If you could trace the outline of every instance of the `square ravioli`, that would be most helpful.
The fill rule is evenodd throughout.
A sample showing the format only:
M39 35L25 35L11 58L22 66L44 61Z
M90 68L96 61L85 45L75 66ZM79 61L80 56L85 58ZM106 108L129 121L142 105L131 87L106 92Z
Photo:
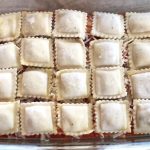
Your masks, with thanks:
M130 68L135 69L149 68L150 66L150 48L149 50L150 44L150 40L134 40L131 44L130 43L128 47L129 51L129 58Z
M22 32L23 36L27 37L28 36L51 36L52 28L52 21L53 13L51 12L23 12L22 15L23 15L22 28Z
M95 41L91 41L90 46L90 58L92 67L106 67L117 66L121 66L122 64L122 41L114 40L93 40Z
M24 65L29 66L46 67L52 67L54 66L53 61L52 43L52 41L51 39L41 38L23 38L21 41L21 64Z
M0 101L10 101L14 100L16 96L17 80L17 69L2 69L4 70L0 70Z
M126 16L126 24L127 32L129 37L137 38L150 37L150 14L149 12L143 13L136 13L132 12L128 13L127 11Z
M67 70L62 70L57 72L57 80L56 84L57 88L57 100L77 99L80 98L87 98L90 94L90 90L89 81L90 83L89 71L84 69L65 69Z
M139 99L144 98L142 99L149 98L150 98L150 87L149 89L150 81L150 70L146 70L142 71L136 71L138 72L131 74L133 75L130 75L131 84L132 96L134 99Z
M56 54L56 64L58 69L62 69L77 68L84 68L86 65L86 51L85 46L82 40L78 39L57 39L55 40Z
M63 103L65 104L58 104L58 127L61 128L65 135L69 135L76 136L80 135L87 134L91 133L93 130L92 113L92 105L90 104L67 104Z
M0 135L5 135L17 133L19 129L19 102L17 101L15 102L0 102Z
M87 20L87 13L82 12L74 10L69 10L59 9L61 10L56 10L55 13L55 24L53 33L55 37L79 37L84 39L85 37L86 28Z
M93 71L93 79L92 83L93 89L93 96L94 98L98 98L103 99L103 98L108 99L114 99L122 97L125 97L127 95L124 83L124 77L123 68L118 67L114 67L112 68L97 68L94 70Z
M30 69L23 72L23 73L19 75L18 88L18 93L17 93L19 97L32 97L49 99L51 87L51 70L47 69Z
M124 19L122 15L114 14L110 13L98 12L94 12L93 15L94 16L93 19L93 23L92 30L91 34L98 37L109 38L121 38L124 34Z
M21 13L19 12L17 13L1 14L0 17L0 42L3 41L8 41L13 40L19 37L20 36L21 22Z
M20 65L20 61L19 48L15 45L16 44L12 42L8 42L10 43L0 44L0 68L16 68L14 67L18 68Z
M56 120L55 106L54 102L33 102L31 103L21 103L21 134L24 135L30 135L47 134L52 134L56 133Z
M99 133L108 133L129 132L131 131L129 112L129 106L128 101L110 101L104 100L102 101L97 101L95 105L96 124L96 132Z
M133 115L134 121L134 133L137 134L150 134L150 125L149 120L150 122L149 117L150 119L149 115L150 117L150 101L148 100L139 100L135 99L133 105L134 103L134 117Z

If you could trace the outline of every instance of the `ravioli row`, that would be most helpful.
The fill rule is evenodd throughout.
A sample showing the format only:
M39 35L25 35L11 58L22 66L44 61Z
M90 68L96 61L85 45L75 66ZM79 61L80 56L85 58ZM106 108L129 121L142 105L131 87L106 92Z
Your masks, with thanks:
M100 101L97 101L95 105L90 104L86 103L63 103L45 102L19 103L19 101L13 102L0 102L0 119L1 117L0 126L0 135L19 133L21 132L21 135L27 135L25 136L44 134L63 134L67 135L78 136L91 133L94 131L97 133L122 133L131 132L131 127L130 122L131 120L129 110L129 105L127 101L111 101L104 100Z
M126 22L128 24L127 28L128 36L131 38L135 38L134 40L130 41L127 47L129 56L128 61L129 59L129 64L130 70L128 71L128 75L129 77L131 94L133 102L133 123L134 133L147 134L149 134L149 118L150 104L149 106L150 100L150 63L149 59L150 53L149 48L150 40L146 37L149 37L149 21L145 20L149 18L150 13L130 13L126 14L127 19Z
M31 67L49 68L53 68L55 67L59 70L63 69L84 68L89 68L89 61L90 63L91 68L103 67L107 67L122 66L123 62L123 61L122 57L124 48L123 47L123 41L121 40L112 40L106 39L94 40L90 42L90 44L89 49L86 48L84 43L83 40L79 39L73 39L75 38L70 39L68 38L62 39L56 38L58 39L53 40L49 38L27 37L29 38L20 38L18 42L9 42L2 44L0 44L0 68L21 68L21 65Z
M54 16L54 27L52 27L53 21L53 12L29 12L2 14L0 16L0 41L10 41L15 39L19 37L20 35L25 37L34 36L46 36L51 37L49 36L60 37L79 37L84 39L86 35L87 17L87 13L79 11L73 10L69 10L61 9L55 11ZM92 26L91 35L104 38L120 38L124 36L125 32L125 28L126 26L128 36L132 38L145 37L150 37L150 25L148 21L150 17L150 13L126 13L125 22L123 15L107 13L97 12L93 12L93 21Z
M0 101L15 101L16 97L25 98L41 98L51 100L51 96L56 94L56 100L74 100L78 99L89 98L92 94L94 98L107 99L115 99L124 97L127 95L124 80L124 72L123 68L119 67L112 67L108 68L98 68L90 70L91 69L66 69L56 72L51 69L29 68L25 69L23 72L17 73L17 69L6 69L0 70ZM54 77L56 73L56 78Z
M0 135L4 135L13 134L18 132L25 136L47 134L62 134L74 136L80 136L85 134L89 134L93 132L102 134L113 133L122 133L122 134L131 132L131 118L133 118L133 130L134 134L150 134L150 126L148 121L149 119L149 113L150 101L145 99L146 100L134 100L132 112L129 108L129 104L127 100L123 101L122 100L116 101L110 101L106 100L96 101L95 105L84 103L63 103L45 102L19 103L19 101L13 102L0 102L0 119L1 117L0 126Z

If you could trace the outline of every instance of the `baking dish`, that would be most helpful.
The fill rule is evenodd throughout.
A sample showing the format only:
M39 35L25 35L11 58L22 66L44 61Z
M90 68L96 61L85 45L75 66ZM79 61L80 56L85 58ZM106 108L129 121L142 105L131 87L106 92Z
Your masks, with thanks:
M102 0L100 1L96 0L92 1L88 0L82 0L78 1L68 0L60 1L62 0L42 0L44 1L36 0L16 0L12 1L6 0L0 0L0 12L4 13L5 12L9 12L26 10L35 11L33 10L43 11L50 10L52 11L59 8L63 8L81 10L89 13L90 15L93 11L97 11L114 12L123 14L127 11L137 11L141 12L145 11L149 11L150 7L150 2L149 2L145 0L141 1L139 0L133 1L135 0L127 1L125 4L123 0L115 0L117 1L109 0ZM145 141L149 141L149 135L134 135L130 134L122 138L116 137L114 138L110 137L103 139L98 136L94 136L86 137L82 139L75 138L59 137L55 138L51 136L49 140L46 140L48 139L43 137L43 139L33 138L26 139L10 137L8 138L2 137L0 140L0 144L3 145L7 144L8 146L11 145L22 145L30 146L34 148L38 148L42 149L46 148L51 149L61 149L65 148L70 149L78 149L76 148L83 149L103 149L104 147L100 145L122 144L134 142L137 143Z

